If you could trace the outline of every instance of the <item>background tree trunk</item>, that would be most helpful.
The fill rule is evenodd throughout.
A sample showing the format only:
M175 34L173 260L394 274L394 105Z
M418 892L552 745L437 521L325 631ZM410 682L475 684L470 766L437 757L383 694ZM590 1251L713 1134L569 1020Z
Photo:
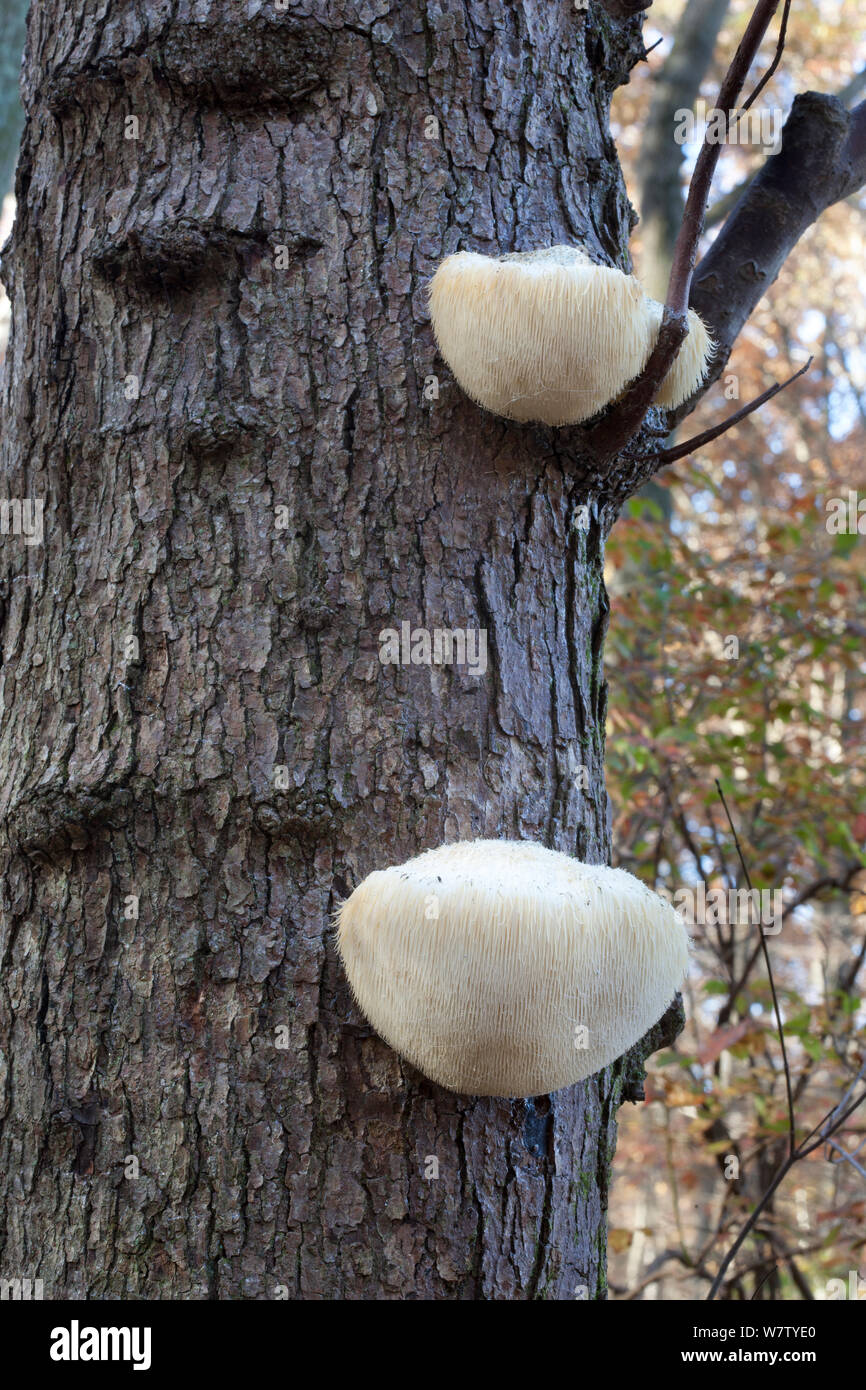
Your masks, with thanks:
M470 404L435 355L424 286L440 257L461 247L493 253L577 240L625 269L631 215L608 129L609 96L643 52L639 20L577 10L570 1L310 0L287 8L154 1L136 6L34 0L23 79L27 122L17 175L18 219L3 263L15 321L3 388L3 478L7 498L45 499L44 544L4 536L1 792L5 828L0 949L0 1274L44 1279L46 1297L563 1298L604 1295L606 1203L624 1064L557 1095L510 1102L450 1095L415 1073L362 1024L336 958L329 914L364 874L448 839L527 837L598 863L610 853L604 780L603 539L623 498L642 481L636 450L606 470L580 450L581 433L509 425ZM402 624L488 631L488 671L380 665L379 632Z
M682 181L683 146L674 139L677 110L693 110L716 48L718 37L731 0L686 0L673 37L673 46L653 83L653 95L643 135L639 166L639 199L643 249L641 278L650 295L665 302L675 243L682 219L684 204Z
M22 114L18 92L18 79L24 42L27 0L0 0L0 201L11 189L13 175L21 134Z

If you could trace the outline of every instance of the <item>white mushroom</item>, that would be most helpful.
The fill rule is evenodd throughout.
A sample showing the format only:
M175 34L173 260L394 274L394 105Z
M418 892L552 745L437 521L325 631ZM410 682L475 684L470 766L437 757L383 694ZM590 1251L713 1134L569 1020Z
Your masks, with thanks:
M596 265L579 247L556 247L494 258L466 251L448 257L439 265L430 287L430 316L440 352L467 394L488 410L511 419L559 426L587 420L616 398L644 366L658 336L663 306L647 296L639 282L619 269ZM713 350L711 337L699 316L689 309L689 332L657 395L657 403L671 408L688 398L703 379Z
M443 845L401 865L370 873L343 904L338 913L338 945L354 997L369 1022L390 1045L429 1078L450 1090L477 1095L534 1096L565 1087L603 1068L633 1046L666 1010L684 977L688 962L688 940L683 921L671 906L627 871L583 863L533 842L481 841Z

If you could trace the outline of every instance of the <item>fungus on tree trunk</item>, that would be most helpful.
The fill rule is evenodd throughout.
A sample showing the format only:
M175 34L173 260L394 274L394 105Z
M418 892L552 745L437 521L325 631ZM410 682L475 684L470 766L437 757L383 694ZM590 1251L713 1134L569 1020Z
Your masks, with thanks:
M512 253L497 258L470 252L452 254L439 265L430 287L431 320L439 349L464 391L480 405L505 418L562 426L588 420L616 398L644 368L659 335L664 307L648 296L636 278L615 268L598 265L580 248L562 245L526 253ZM713 341L697 312L688 310L688 334L656 394L655 403L672 409L687 399L702 382L712 355Z
M338 910L338 945L354 997L369 1022L392 1047L432 1080L450 1090L475 1095L522 1097L544 1094L572 1084L604 1068L638 1042L669 1006L688 968L688 940L684 924L672 906L625 870L587 864L533 842L478 841L445 845L365 878Z

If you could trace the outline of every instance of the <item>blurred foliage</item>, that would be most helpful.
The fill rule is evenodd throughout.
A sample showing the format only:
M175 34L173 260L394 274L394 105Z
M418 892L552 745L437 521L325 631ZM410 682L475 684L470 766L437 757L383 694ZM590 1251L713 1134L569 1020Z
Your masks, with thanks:
M866 1059L862 995L866 953L866 504L860 534L828 530L830 499L866 499L866 306L862 276L866 198L862 193L830 210L800 243L742 334L727 371L680 430L694 435L815 355L810 372L741 425L656 480L663 490L635 498L613 531L607 557L612 620L605 658L609 689L608 763L616 861L663 891L696 882L727 890L744 881L714 782L725 788L755 887L783 892L783 930L767 938L780 996L801 1135L839 1100ZM630 1227L616 1209L620 1266L629 1273L623 1296L704 1297L718 1262L784 1156L787 1127L784 1074L756 925L706 920L691 925L695 949L687 1002L688 1029L671 1053L653 1060L650 1097L665 1105L660 1151L635 1133L636 1168L653 1160L666 1172L664 1212ZM857 1267L865 1244L866 1179L836 1152L819 1150L793 1171L739 1255L727 1297L800 1297ZM819 3L793 8L784 62L760 101L788 109L796 90L841 91L866 61L866 44L839 6ZM665 43L614 103L619 150L632 189L653 65L664 60ZM709 106L752 5L734 4L703 94ZM716 197L738 184L763 156L757 151L733 146L723 152ZM672 32L681 4L660 0L647 19L645 42ZM656 1264L629 1263L629 1249L649 1237ZM866 1117L857 1114L845 1142L853 1152L866 1134ZM628 1168L629 1121L623 1116ZM634 249L640 274L640 229Z

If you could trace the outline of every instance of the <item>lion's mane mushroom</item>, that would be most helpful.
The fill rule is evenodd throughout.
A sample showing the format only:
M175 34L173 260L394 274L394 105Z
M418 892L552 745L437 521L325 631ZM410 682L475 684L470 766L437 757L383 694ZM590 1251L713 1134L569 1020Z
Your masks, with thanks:
M429 299L432 324L440 352L465 392L487 410L508 418L560 426L587 420L616 398L645 365L658 336L663 306L647 296L637 279L619 270L597 265L578 247L558 246L533 252L508 254L498 258L470 252L452 254L440 264L431 282ZM689 332L657 395L655 403L672 408L688 398L704 378L714 344L701 318L689 309Z
M688 964L688 939L681 919L669 904L626 871L583 863L532 842L480 841L441 846L398 866L371 873L341 906L338 916L338 946L355 999L373 1028L396 1050L429 1078L452 1091L481 1095L532 1097L571 1084L606 1066L635 1044L664 1013L683 979Z

